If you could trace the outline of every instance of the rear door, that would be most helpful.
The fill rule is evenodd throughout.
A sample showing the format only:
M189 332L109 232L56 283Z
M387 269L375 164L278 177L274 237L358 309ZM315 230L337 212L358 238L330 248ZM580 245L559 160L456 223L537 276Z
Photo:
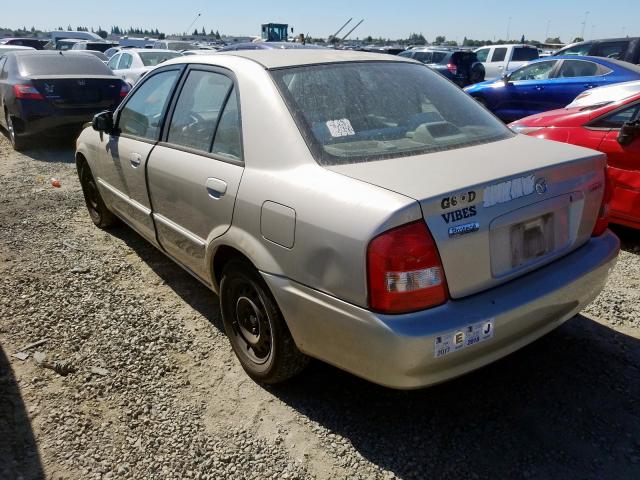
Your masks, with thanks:
M192 66L188 71L171 108L171 113L164 129L163 140L152 152L148 164L148 182L159 243L170 255L201 278L206 278L207 271L205 259L206 247L210 240L221 235L230 227L236 195L244 168L242 150L238 92L232 74L226 70L202 66Z
M155 234L145 176L146 163L151 152L158 140L172 93L182 70L181 65L156 71L128 96L125 102L116 114L116 133L108 136L104 149L104 161L100 163L103 167L99 181L102 190L109 198L111 207L142 235L155 243Z
M609 68L591 61L579 59L571 60L563 60L553 77L545 87L545 97L550 108L562 108L569 104L581 93L586 90L602 86L607 82L606 76L612 72Z

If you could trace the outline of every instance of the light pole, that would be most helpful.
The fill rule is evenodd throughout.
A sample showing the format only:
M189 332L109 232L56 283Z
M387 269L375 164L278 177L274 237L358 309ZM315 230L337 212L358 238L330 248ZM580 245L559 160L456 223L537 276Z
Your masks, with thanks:
M595 37L595 33L596 25L594 24L592 24L591 29L591 35L590 39L593 40Z
M545 43L549 37L549 33L551 20L549 19L547 23L547 25L545 37Z
M510 33L510 28L512 17L510 16L509 15L508 19L506 35L506 39L504 39L508 42L509 41Z
M585 14L585 18L583 23L582 24L582 29L580 38L581 38L584 40L585 29L587 21L587 18L590 12L586 10Z

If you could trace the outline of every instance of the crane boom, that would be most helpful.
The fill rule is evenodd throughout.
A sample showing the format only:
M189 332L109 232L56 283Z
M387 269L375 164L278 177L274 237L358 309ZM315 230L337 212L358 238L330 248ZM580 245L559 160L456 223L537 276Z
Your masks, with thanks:
M345 36L341 38L340 42L343 42L356 28L364 22L364 19L360 20Z

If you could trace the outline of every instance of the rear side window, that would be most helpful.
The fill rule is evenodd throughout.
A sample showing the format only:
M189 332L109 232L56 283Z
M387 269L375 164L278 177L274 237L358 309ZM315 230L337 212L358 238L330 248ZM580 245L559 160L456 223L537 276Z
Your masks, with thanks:
M117 68L118 63L120 59L121 55L117 54L113 56L112 56L107 65L111 70L116 70Z
M179 52L156 52L150 51L148 52L140 52L139 55L142 61L144 66L156 66L161 63L176 57L181 56Z
M144 82L127 100L119 115L118 124L121 133L131 135L153 141L157 140L164 115L171 92L179 73L178 69L158 73L146 78Z
M355 62L286 68L272 71L272 75L310 149L319 163L325 165L361 162L414 155L446 150L508 138L512 135L506 127L488 112L446 79L424 66L415 63L381 62Z
M491 62L499 62L504 61L504 60L506 56L507 48L495 48L492 55Z
M486 48L485 49L481 49L475 52L478 60L480 62L486 62L490 49Z
M242 161L241 131L240 118L237 97L235 90L233 88L218 124L212 149L212 153L235 160Z
M232 81L226 76L213 72L193 70L189 74L182 88L172 116L167 141L170 143L203 151L209 152L222 108L226 101L233 85Z
M619 41L617 42L604 42L597 44L596 49L595 55L597 56L623 60L628 47L629 41Z
M132 61L133 59L131 54L122 54L118 65L118 69L127 69L131 67Z
M89 55L81 55L61 53L56 52L55 54L33 53L26 55L17 55L18 65L20 75L25 77L43 75L113 75L108 67L96 57Z
M538 50L534 48L529 48L517 47L514 49L512 61L530 61L539 58Z
M593 62L576 60L565 60L560 68L557 76L560 78L585 77L604 75L612 70Z

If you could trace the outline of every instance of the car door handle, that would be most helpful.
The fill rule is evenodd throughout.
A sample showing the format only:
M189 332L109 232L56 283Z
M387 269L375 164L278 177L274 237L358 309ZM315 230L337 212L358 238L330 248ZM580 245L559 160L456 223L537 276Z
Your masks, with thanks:
M132 167L135 168L139 167L141 163L141 155L135 152L130 154L130 162Z
M538 91L544 90L544 87L542 86L537 86L534 88Z
M217 200L225 194L227 189L227 183L222 180L215 178L207 178L205 185L207 190L208 195L212 198Z
M585 84L584 87L588 89L594 88L596 86L592 84Z

